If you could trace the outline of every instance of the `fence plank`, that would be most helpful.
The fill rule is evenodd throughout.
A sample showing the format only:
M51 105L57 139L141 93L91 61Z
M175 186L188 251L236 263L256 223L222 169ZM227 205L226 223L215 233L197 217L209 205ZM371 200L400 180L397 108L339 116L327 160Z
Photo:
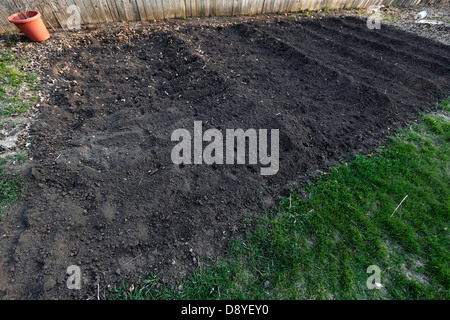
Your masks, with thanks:
M6 30L2 27L4 26L0 24L0 34L3 34L8 32L8 30Z
M87 2L86 6L89 11L91 12L91 17L97 21L97 23L100 23L105 22L104 17L101 13L99 9L98 4L96 0L83 0Z
M193 17L197 17L201 15L201 12L202 8L200 0L190 0L191 2L192 11L192 15Z
M185 2L186 13L186 17L192 17L192 0L184 0Z
M55 16L51 7L48 2L49 0L45 1L26 1L27 5L28 5L33 8L35 8L40 12L42 20L54 30L58 28L59 24Z
M113 0L96 0L98 4L100 10L104 16L107 23L108 22L114 22L119 21L119 18L116 6L115 5L115 1Z
M216 0L215 7L215 15L218 16L231 16L232 14L232 6L230 5L230 1L224 0Z
M284 1L281 1L273 0L273 12L276 13L282 13L283 11L283 9Z
M265 3L264 12L267 13L276 13L276 9L277 9L275 5L278 1L274 0L266 0Z
M145 21L149 20L146 7L145 0L136 0L136 7L138 16L140 21Z
M251 3L250 7L249 11L250 9L251 14L253 14L257 15L261 13L261 9L264 2L264 0L253 0Z
M211 5L210 0L200 0L202 4L202 8L203 8L201 17L207 17L211 16Z
M178 18L186 16L186 9L184 0L175 0L175 5L174 3L175 9L175 18Z
M93 18L97 20L100 23L107 22L105 15L102 11L100 6L97 0L89 0L87 6L88 10L96 14L92 14Z
M59 27L60 27L64 28L67 24L67 20L69 16L66 10L67 10L67 4L62 0L58 0L54 1L50 1L49 4L51 8Z
M234 16L238 16L242 14L242 7L243 3L241 2L244 0L234 0L233 7L233 14Z
M164 13L162 0L147 0L149 3L152 9L153 14L153 18L156 20L160 20L164 19Z
M8 22L7 17L16 12L21 5L39 11L45 24L50 28L66 27L68 18L72 15L66 9L71 5L77 5L80 10L82 24L91 24L120 21L158 20L172 18L191 17L226 16L250 15L264 13L272 13L295 12L304 9L316 10L324 7L337 8L342 8L346 3L347 7L358 8L366 8L372 4L379 5L396 3L400 5L448 3L448 0L0 0L0 15L3 19L0 23L0 33L8 33L18 30L14 25Z
M164 12L165 19L175 18L175 0L163 0L163 4Z
M13 24L12 24L8 21L8 17L13 14L17 12L17 8L10 7L11 3L8 2L10 1L2 1L2 11L1 9L2 14L1 16L3 21L2 22L2 29L3 27L5 33L12 33L17 32L20 30Z
M8 13L7 12L7 16L8 16L17 12L24 9L19 5L24 4L18 1L7 0L3 0L2 3L5 7Z
M120 21L124 22L129 21L137 21L139 17L138 17L136 8L136 4L134 0L115 0L115 2L117 9L119 15Z
M68 10L69 7L74 6L75 6L73 1L69 0L56 0L57 3L53 5L53 7L54 13L59 23L59 24L62 28L66 28L69 20L75 12L72 10ZM81 15L81 8L77 8L80 12L80 17ZM82 23L82 21L79 22Z
M116 21L115 17L117 16L115 15L114 15L109 6L108 1L102 0L95 0L96 3L95 6L99 12L99 13L103 18L104 21L108 23L115 21Z
M86 1L82 0L72 0L76 6L78 6L80 10L80 14L81 18L83 24L92 24L97 23L97 19L92 18L92 14L86 5Z
M288 12L292 11L293 3L296 1L294 0L285 0L284 2L283 0L283 5L281 10L284 12Z
M241 14L246 15L253 15L254 13L252 11L252 5L254 1L252 0L242 0L241 10Z
M0 11L1 13L0 18L2 18L1 25L4 33L11 33L19 30L18 29L17 27L16 27L8 21L8 18L11 14L16 13L11 10L12 9L7 8L6 3L2 3L4 7Z

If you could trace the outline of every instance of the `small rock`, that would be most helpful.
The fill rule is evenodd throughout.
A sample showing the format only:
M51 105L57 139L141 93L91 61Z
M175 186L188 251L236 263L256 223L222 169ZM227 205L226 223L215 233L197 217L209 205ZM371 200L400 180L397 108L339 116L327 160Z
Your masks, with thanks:
M56 283L57 282L53 279L51 279L47 280L44 284L44 289L46 292L51 290L55 287Z
M269 281L265 281L264 286L265 290L266 289L270 287L270 282Z

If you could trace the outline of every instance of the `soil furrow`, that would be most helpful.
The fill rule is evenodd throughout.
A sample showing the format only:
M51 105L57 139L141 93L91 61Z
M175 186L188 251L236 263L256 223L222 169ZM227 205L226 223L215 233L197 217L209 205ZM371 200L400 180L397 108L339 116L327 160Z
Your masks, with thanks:
M397 96L399 100L407 93L417 96L418 99L427 101L428 97L424 97L417 89L425 86L431 89L434 88L434 93L439 93L441 89L433 82L420 76L413 77L404 69L404 65L399 63L392 63L387 59L380 60L369 52L344 45L342 45L342 41L334 39L337 32L326 32L326 28L323 27L310 29L309 25L302 27L301 36L289 37L289 41L300 51L308 51L310 54L318 51L327 52L327 56L331 58L327 60L327 65L338 70L343 73L347 74L353 78L361 78L362 82L368 86L383 93L389 91ZM280 29L275 26L269 33L276 32L276 35L285 37L289 34L289 30ZM378 82L376 87L373 86L374 79L379 80L384 78L384 82ZM377 64L377 68L372 68L375 61ZM392 82L392 78L396 80L395 86Z
M336 41L343 43L352 42L352 48L369 53L383 61L390 64L395 65L395 63L401 64L406 71L414 75L418 73L417 68L422 68L425 70L420 71L429 80L433 80L437 77L443 77L442 81L449 77L450 72L449 68L445 65L423 57L417 56L414 50L402 49L396 49L382 41L367 38L364 34L359 35L353 34L345 28L338 28L334 29L327 27L327 23L313 24L309 23L304 25L305 28L310 28L323 34L327 34ZM367 28L365 32L372 31ZM404 62L409 61L409 63Z
M450 60L450 55L447 46L409 33L407 39L396 37L398 31L389 26L382 24L380 29L374 29L364 34L369 39L386 44L403 51L405 51L406 47L408 52L414 52L414 54L423 58L432 60L437 63L447 65ZM327 19L326 26L331 28L335 27L339 29L344 29L358 31L369 31L364 21L350 17L342 19Z

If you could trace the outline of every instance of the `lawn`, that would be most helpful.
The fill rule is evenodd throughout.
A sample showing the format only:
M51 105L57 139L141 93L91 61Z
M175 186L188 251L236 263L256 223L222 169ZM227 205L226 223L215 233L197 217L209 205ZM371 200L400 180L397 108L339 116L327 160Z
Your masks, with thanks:
M5 164L17 161L23 161L23 153L15 156L7 158L0 157L0 220L2 217L3 211L7 205L14 202L20 198L21 178L16 175L9 170L4 168Z
M15 55L9 50L0 50L0 116L16 116L21 114L30 108L32 104L37 101L37 96L33 93L38 90L38 72L27 72L23 69L27 64L27 58L23 56Z
M38 85L38 73L27 73L25 70L28 62L26 57L15 54L7 48L0 50L0 128L1 132L0 136L4 138L4 133L13 131L14 129L24 124L14 118L26 112L37 99L35 93L39 90ZM8 203L16 201L20 196L20 188L21 178L11 171L11 164L21 163L24 160L25 154L21 152L12 152L0 144L0 150L2 154L0 158L0 219ZM2 155L5 151L9 154L7 156ZM17 44L11 43L12 47ZM4 168L7 164L9 168Z

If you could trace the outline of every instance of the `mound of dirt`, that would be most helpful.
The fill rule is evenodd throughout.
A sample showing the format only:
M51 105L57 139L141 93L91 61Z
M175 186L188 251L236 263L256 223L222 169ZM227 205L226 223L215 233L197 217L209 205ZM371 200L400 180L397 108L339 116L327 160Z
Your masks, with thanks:
M398 126L417 117L418 113L429 109L448 94L450 87L450 52L448 47L383 25L380 30L368 30L365 21L354 18L334 18L315 20L280 19L266 21L260 20L213 27L193 22L163 31L136 30L125 39L105 30L100 36L88 38L51 56L52 67L47 72L48 79L56 79L55 84L46 84L51 100L40 106L38 117L31 127L29 156L33 158L25 175L23 199L6 212L0 224L0 276L0 292L4 298L40 299L85 299L107 291L107 285L117 285L124 279L134 281L157 269L165 277L184 274L202 262L202 257L222 254L229 238L240 234L239 219L243 216L258 215L265 207L276 204L277 199L290 185L300 185L317 172L339 161L345 161L353 153L369 153ZM262 176L257 165L174 165L171 160L171 151L177 142L170 141L172 132L179 128L193 130L194 121L203 121L203 129L280 129L280 166L277 175ZM81 268L81 290L68 290L66 270L72 264Z

